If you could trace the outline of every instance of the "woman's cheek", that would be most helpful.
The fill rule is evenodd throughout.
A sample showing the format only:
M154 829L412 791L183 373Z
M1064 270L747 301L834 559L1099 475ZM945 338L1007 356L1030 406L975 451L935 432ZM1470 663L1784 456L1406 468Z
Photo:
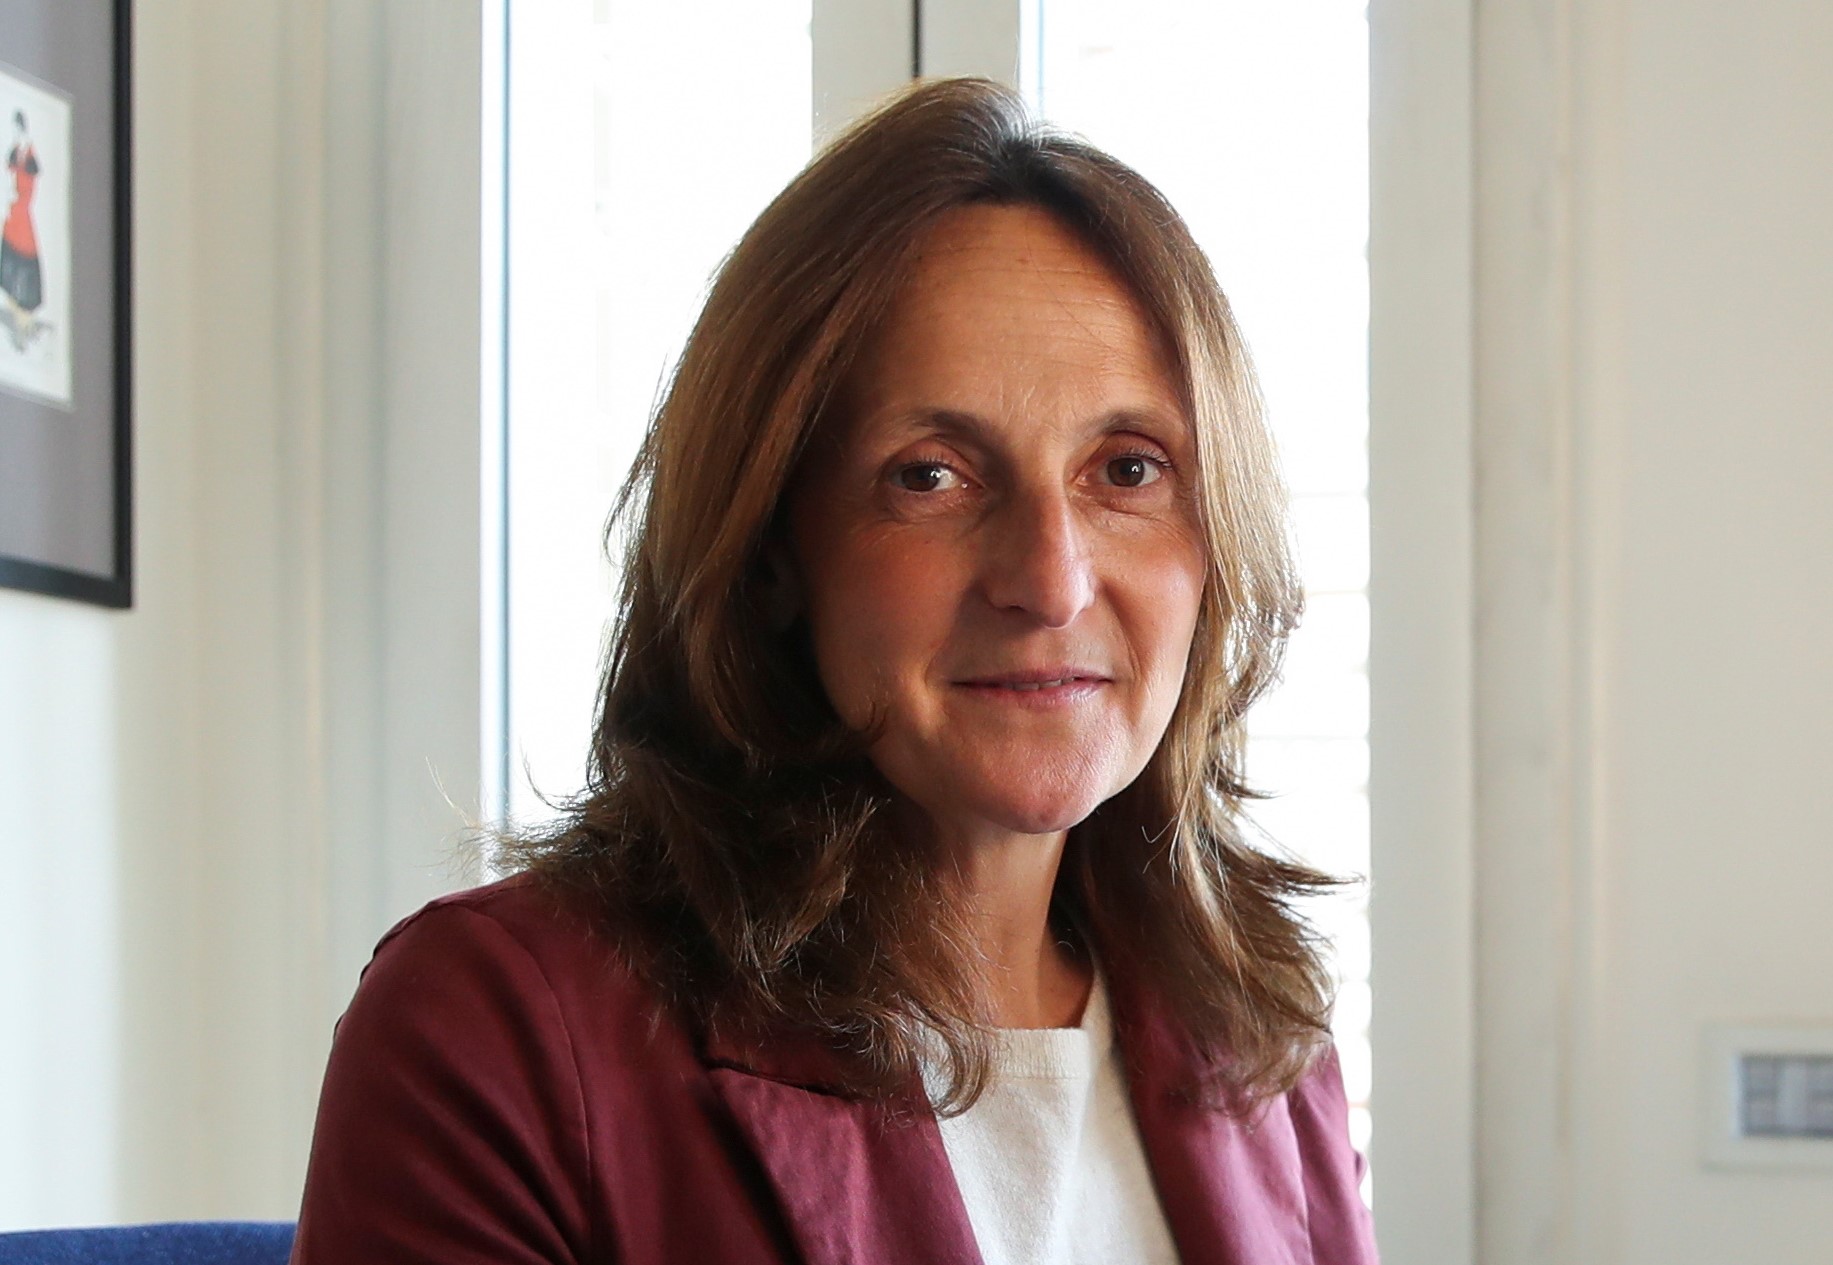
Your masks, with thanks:
M1123 552L1110 572L1116 603L1124 612L1135 654L1155 679L1156 688L1180 692L1206 583L1205 553L1193 531L1169 524L1165 530L1141 537L1136 544L1142 547Z
M914 578L880 560L838 560L812 611L818 667L831 704L845 723L858 728L868 722L875 708L883 703L891 681L900 675L909 651L904 643L913 621L922 618L922 596Z
M906 540L896 548L881 540L877 548L860 551L847 570L849 582L843 597L846 610L839 622L846 644L835 646L836 654L848 660L847 685L849 695L895 706L924 706L914 698L928 689L928 674L945 648L959 603L960 574L955 555L928 542Z

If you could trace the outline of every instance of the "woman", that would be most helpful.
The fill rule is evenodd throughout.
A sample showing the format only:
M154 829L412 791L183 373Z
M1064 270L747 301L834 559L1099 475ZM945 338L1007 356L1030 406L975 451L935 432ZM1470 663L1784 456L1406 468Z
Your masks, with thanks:
M38 326L36 313L42 303L42 276L38 242L32 219L32 207L40 166L23 111L14 111L14 138L5 164L13 179L14 196L0 231L0 291L6 296L11 334L17 349L23 350Z
M1244 350L1205 262L1175 214L1139 175L1084 144L1036 129L1008 93L978 80L915 87L828 149L764 212L720 272L620 507L637 511L621 621L604 683L589 786L552 833L516 841L517 877L434 903L385 938L339 1029L324 1090L295 1255L299 1262L1153 1261L1357 1264L1375 1259L1336 1065L1327 1048L1325 973L1289 902L1330 880L1246 847L1237 824L1243 712L1270 681L1300 602L1284 544L1282 499Z

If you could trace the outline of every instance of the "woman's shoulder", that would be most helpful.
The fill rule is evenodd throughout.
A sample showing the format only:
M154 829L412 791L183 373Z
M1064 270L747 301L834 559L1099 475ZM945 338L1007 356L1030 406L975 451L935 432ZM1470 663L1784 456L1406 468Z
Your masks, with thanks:
M1348 1104L1339 1056L1334 1046L1325 1046L1300 1081L1284 1097L1304 1165L1309 1224L1315 1241L1326 1241L1344 1245L1342 1259L1375 1260L1372 1221L1360 1192L1366 1172L1366 1158L1355 1148L1349 1133ZM1347 1245L1359 1245L1366 1256L1350 1257Z
M595 1259L604 1201L594 1191L619 1137L634 1128L640 1146L660 1136L631 1105L690 1077L692 1048L676 1027L635 1022L638 1014L659 1015L586 916L543 883L521 876L438 898L396 924L381 940L336 1030L322 1091L295 1260L504 1260L506 1235L529 1246L516 1260Z
M477 935L487 923L518 943L549 948L564 946L575 948L594 933L582 911L553 887L526 871L434 898L395 924L378 942L378 952L405 938L411 941L434 935Z
M535 1009L566 1024L575 1013L592 1014L598 1021L627 1019L637 1012L652 1018L659 1012L653 992L630 970L603 925L579 900L533 874L522 873L434 899L399 922L381 938L357 991L472 993L471 1003L489 1008Z

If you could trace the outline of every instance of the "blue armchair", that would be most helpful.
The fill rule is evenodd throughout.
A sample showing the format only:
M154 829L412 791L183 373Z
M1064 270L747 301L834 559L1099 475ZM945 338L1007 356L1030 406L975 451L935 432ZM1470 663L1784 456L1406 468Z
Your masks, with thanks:
M0 1265L287 1265L295 1224L288 1222L193 1222L150 1225L0 1233Z

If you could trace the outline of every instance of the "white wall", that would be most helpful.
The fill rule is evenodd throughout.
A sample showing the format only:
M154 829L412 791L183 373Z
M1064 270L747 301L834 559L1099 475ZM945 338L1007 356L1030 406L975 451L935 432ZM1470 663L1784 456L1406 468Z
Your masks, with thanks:
M1821 1265L1833 1249L1833 1172L1715 1172L1702 1163L1702 1037L1713 1022L1833 1024L1833 655L1833 576L1823 558L1833 531L1832 339L1833 9L1783 0L1728 6L1702 0L1376 0L1374 286L1376 1172L1378 1221L1390 1260L1500 1265ZM1463 644L1447 633L1462 606Z
M479 6L442 0L167 0L137 7L135 61L136 609L122 614L4 591L0 598L0 1199L0 1227L142 1219L294 1215L329 1029L379 931L434 892L463 880L448 855L478 796L478 531Z
M199 1023L207 945L218 930L204 918L202 855L215 780L204 777L207 753L221 757L221 729L206 723L204 629L221 610L205 562L229 542L206 541L199 451L206 429L198 404L200 227L195 212L199 140L186 101L197 54L176 8L143 15L137 92L142 138L136 218L137 609L126 615L15 593L0 593L0 799L8 808L0 833L6 914L0 917L8 1031L0 1124L0 1224L108 1220L126 1207L124 1167L147 1139L162 1138L167 1159L147 1166L160 1185L195 1175L205 1141L203 1081L193 1069L185 1033ZM248 644L223 669L251 689L273 682L274 647L253 637L265 614L258 591L238 616ZM244 523L244 541L264 528ZM251 750L267 735L247 735ZM257 492L262 471L248 473Z
M1729 7L1706 0L1640 0L1626 6L1615 223L1610 224L1615 315L1606 351L1621 367L1594 452L1597 550L1598 828L1602 838L1596 1053L1615 1100L1592 1163L1609 1184L1591 1196L1603 1260L1818 1264L1833 1258L1833 1174L1731 1174L1702 1171L1696 1134L1701 1026L1717 1020L1833 1023L1833 596L1833 355L1833 8L1781 0Z

